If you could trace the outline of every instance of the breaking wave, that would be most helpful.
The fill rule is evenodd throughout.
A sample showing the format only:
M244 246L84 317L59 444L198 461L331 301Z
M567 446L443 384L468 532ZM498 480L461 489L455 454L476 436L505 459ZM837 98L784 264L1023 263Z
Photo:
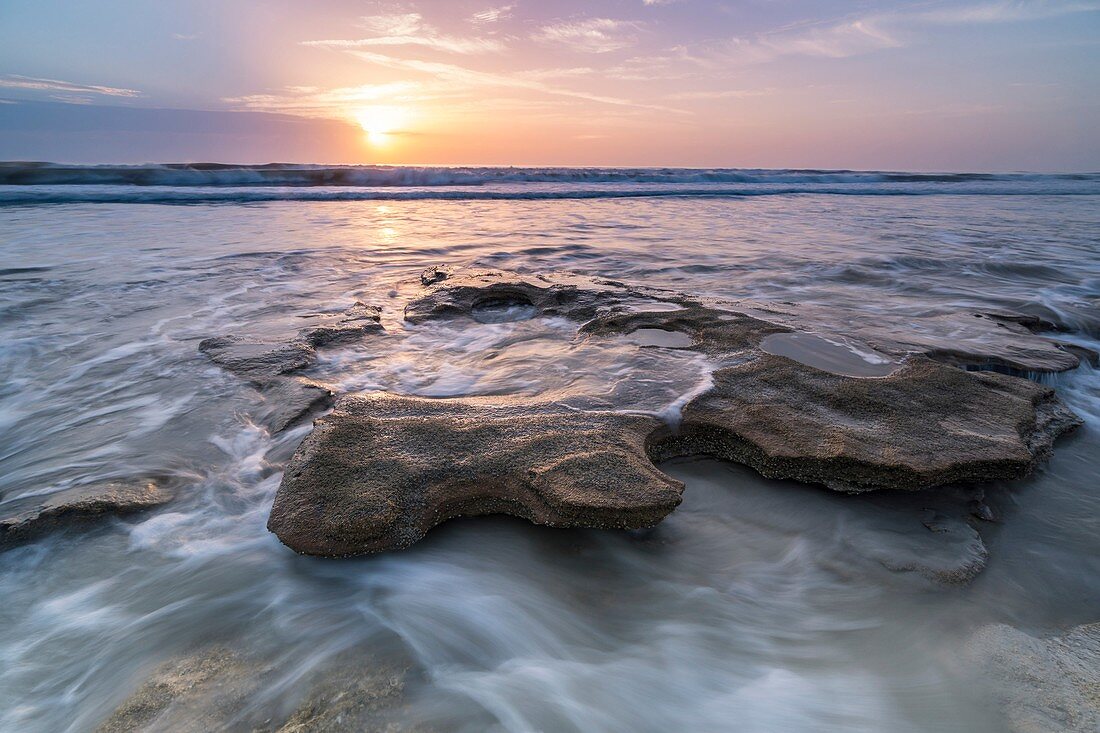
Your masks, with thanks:
M939 194L1050 195L1100 195L1100 173L1064 174L1004 173L924 173L852 170L691 168L580 168L333 166L280 164L238 165L203 163L120 166L12 162L0 164L0 204L64 203L69 202L119 203L136 202L175 203L236 202L287 200L465 199L535 199L676 196L743 196L796 194L901 195Z

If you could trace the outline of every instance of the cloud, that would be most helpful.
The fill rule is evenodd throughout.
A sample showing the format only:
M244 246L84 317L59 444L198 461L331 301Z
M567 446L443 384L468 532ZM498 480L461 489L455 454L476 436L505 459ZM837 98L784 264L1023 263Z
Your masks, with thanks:
M354 55L367 62L393 69L418 72L431 75L434 81L442 82L450 88L461 87L471 88L490 87L521 89L550 95L567 97L611 105L657 110L678 114L686 114L683 110L674 109L665 106L642 103L623 98L596 94L547 84L542 81L517 74L504 74L474 70L454 64L413 59L403 59L367 51L350 51Z
M456 54L471 54L501 52L505 47L501 41L489 38L465 37L441 34L432 26L425 23L420 13L403 13L365 16L361 24L372 36L360 39L307 41L302 45L344 49L386 46L403 46L408 45L425 47Z
M60 80L40 78L9 74L0 76L0 88L10 88L40 91L100 95L118 97L135 97L140 96L141 92L137 90L98 85L87 85Z
M492 7L475 13L469 18L470 22L477 25L495 23L511 16L512 12L516 6L514 4L496 7Z
M777 90L773 88L763 89L745 89L684 92L667 95L665 99L674 100L698 100L744 98L767 96L776 94Z
M880 13L765 33L748 38L738 37L719 43L694 54L694 60L713 66L765 63L781 57L795 55L834 58L844 58L909 45L920 32L932 26L944 26L1028 21L1076 13L1100 10L1100 1L1059 2L1052 0L1003 0L969 5L947 4L924 6L922 10Z
M396 82L324 89L315 87L288 87L278 94L258 94L223 98L222 101L239 109L284 113L310 117L345 117L358 106L379 101L392 102L405 100L421 90L421 85L411 81Z
M173 39L183 41L189 41L198 39L200 37L199 34L189 34L173 33L172 36Z
M633 45L637 41L631 32L638 30L639 24L635 22L616 20L607 18L596 18L580 21L558 23L544 26L531 36L534 40L566 46L574 51L590 53L604 53L622 49Z
M915 20L932 24L951 25L981 23L1015 22L1041 19L1076 13L1100 10L1100 2L1073 2L1042 0L1003 0L1003 1L956 7L951 6L914 13L910 17Z

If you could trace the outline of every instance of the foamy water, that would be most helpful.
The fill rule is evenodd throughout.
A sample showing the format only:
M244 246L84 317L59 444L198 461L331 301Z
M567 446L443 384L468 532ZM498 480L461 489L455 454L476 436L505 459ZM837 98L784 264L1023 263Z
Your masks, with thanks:
M1030 480L989 487L986 498L1000 521L980 526L990 566L968 587L949 587L885 566L900 557L965 554L969 547L947 546L921 524L921 506L876 495L853 497L760 477L740 467L700 459L664 467L687 484L683 506L647 533L553 530L506 518L456 519L407 552L345 561L299 558L263 527L282 469L309 426L273 436L250 421L259 396L197 353L200 338L229 332L280 337L297 330L301 314L341 310L357 299L384 307L385 340L323 351L313 375L349 390L379 389L433 396L481 394L568 395L570 399L675 417L686 396L706 387L709 364L672 344L578 338L570 321L492 315L480 323L404 326L399 314L421 268L440 263L585 272L712 296L806 302L844 310L863 318L915 316L973 307L1017 308L1063 322L1070 331L1058 336L1096 347L1100 331L1100 209L1095 196L1027 194L1028 187L1091 184L1009 179L965 183L1017 187L1012 195L795 195L527 200L296 201L182 206L77 203L6 206L0 212L0 501L103 479L167 474L180 488L178 500L160 510L57 535L0 555L0 731L90 731L162 663L217 643L268 665L226 726L242 729L289 714L309 691L305 680L361 648L411 668L400 723L447 731L1000 731L1002 725L955 659L960 641L981 624L1000 620L1037 633L1097 619L1100 594L1100 472L1100 376L1089 367L1050 378L1087 426L1059 444L1054 460ZM862 180L853 185L890 187L955 185L933 181ZM0 186L0 200L14 202L35 186ZM613 186L698 186L698 182L609 182ZM557 181L508 182L472 186L584 185ZM93 193L98 187L50 183L48 189ZM132 200L147 188L114 184ZM181 198L210 182L171 189Z

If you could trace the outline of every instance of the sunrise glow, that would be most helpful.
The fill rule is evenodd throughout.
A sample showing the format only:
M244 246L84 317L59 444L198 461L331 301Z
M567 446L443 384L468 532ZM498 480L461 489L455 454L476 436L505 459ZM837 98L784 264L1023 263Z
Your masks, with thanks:
M386 106L373 106L363 108L356 111L354 117L357 123L365 133L369 144L377 146L383 146L392 142L393 135L404 126L409 116L407 110L398 107Z

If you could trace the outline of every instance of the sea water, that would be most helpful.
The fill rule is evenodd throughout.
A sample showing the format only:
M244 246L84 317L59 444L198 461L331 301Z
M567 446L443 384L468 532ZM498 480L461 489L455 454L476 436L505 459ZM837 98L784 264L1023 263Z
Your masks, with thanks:
M216 644L264 667L220 723L248 731L259 720L283 720L309 692L306 680L354 654L410 670L397 725L444 731L999 731L1003 725L957 659L960 646L977 627L999 621L1042 635L1100 617L1100 375L1089 366L1049 378L1086 426L1057 445L1054 458L1029 479L989 486L986 499L998 520L979 527L990 554L988 568L967 586L944 586L913 572L888 571L881 558L929 543L932 532L885 500L761 478L746 468L709 460L680 460L663 468L686 484L684 503L655 530L641 533L549 529L501 516L453 520L407 551L343 561L296 556L264 528L283 467L309 425L273 435L252 421L261 398L246 383L211 364L196 349L201 338L230 333L278 338L294 333L304 314L341 311L356 300L382 307L387 336L323 351L310 374L344 390L382 389L415 395L613 395L629 408L670 416L710 378L706 361L661 338L587 340L565 319L514 316L410 327L400 315L423 267L440 264L580 272L710 296L799 302L897 321L961 309L1016 309L1060 323L1059 337L1096 348L1100 333L1100 176L938 176L847 172L503 169L189 168L87 169L7 166L0 184L0 502L102 480L165 475L178 488L178 500L160 509L54 535L0 553L0 731L91 731L161 666Z

